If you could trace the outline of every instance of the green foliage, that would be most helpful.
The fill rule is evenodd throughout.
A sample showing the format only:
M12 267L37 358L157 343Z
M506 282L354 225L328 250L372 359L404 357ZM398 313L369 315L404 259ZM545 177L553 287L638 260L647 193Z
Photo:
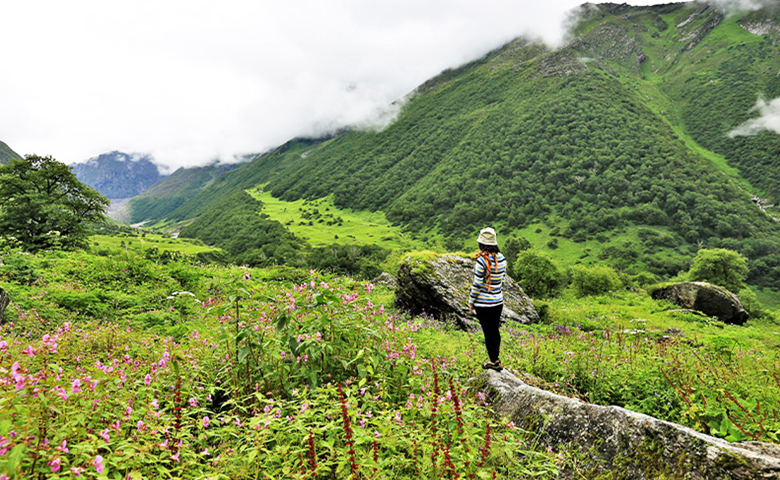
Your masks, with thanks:
M307 258L308 266L313 269L340 274L362 279L374 279L382 273L379 267L387 258L390 252L386 249L375 245L351 245L333 244L329 246L312 249Z
M532 248L530 241L524 237L510 237L503 243L502 251L507 261L507 272L510 276L515 277L514 267L520 254Z
M525 250L520 253L514 265L514 277L523 289L525 293L532 297L546 297L554 295L561 287L564 281L564 276L560 269L552 258L546 253L534 250Z
M621 281L616 271L609 267L599 266L587 267L579 265L575 265L570 269L571 287L577 297L582 297L592 295L601 295L618 289L623 286Z
M0 470L18 478L79 476L101 478L288 478L426 478L457 473L481 478L526 476L556 478L562 458L537 445L532 434L495 419L485 407L485 392L467 392L461 380L476 374L475 343L454 353L443 339L451 334L438 324L404 318L385 312L371 286L305 273L305 281L292 285L257 279L274 274L263 270L200 267L198 278L186 277L203 296L200 302L189 292L175 292L162 299L165 310L139 313L133 326L124 315L116 322L93 320L86 311L119 297L117 292L88 290L90 282L102 281L106 287L122 285L137 305L148 307L152 291L165 290L159 282L170 272L191 268L188 263L160 265L143 258L118 260L82 254L60 255L46 254L30 258L48 284L25 287L32 305L13 305L13 324L0 324L0 368L12 376L0 389L0 438L5 454L0 457ZM57 292L56 298L82 309L77 315L44 307L49 302L38 299L44 290ZM47 448L39 447L35 439L48 439ZM129 262L140 263L131 275ZM140 271L155 272L151 279Z
M208 244L216 244L229 253L234 263L252 266L263 266L280 264L299 265L305 262L303 252L304 244L279 223L268 219L260 210L262 204L243 191L239 191L213 207L192 223L181 230L180 236L184 238L198 238Z
M697 254L688 273L688 277L694 281L704 281L721 286L733 292L738 292L745 286L744 282L748 274L747 258L734 251L725 249L702 249Z
M144 221L152 223L165 219L168 215L193 197L205 187L212 184L216 177L237 167L236 165L219 164L201 167L181 168L158 182L153 186L134 198L130 201L131 223L138 223Z
M85 248L89 232L87 222L102 222L108 201L96 191L81 183L71 172L69 167L51 158L28 155L22 160L13 159L6 165L0 165L0 236L16 238L27 251L35 252L43 249L62 248L68 249Z
M768 313L764 308L764 307L758 299L756 293L749 288L744 288L735 293L746 310L750 315L751 318L758 319L766 317Z

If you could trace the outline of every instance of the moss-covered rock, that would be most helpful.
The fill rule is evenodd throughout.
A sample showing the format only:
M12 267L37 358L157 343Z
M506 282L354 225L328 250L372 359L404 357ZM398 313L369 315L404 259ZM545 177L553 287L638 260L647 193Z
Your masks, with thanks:
M501 372L489 371L470 381L469 386L473 389L486 392L496 414L513 422L519 427L540 433L540 442L553 446L568 444L583 455L583 470L589 471L588 478L619 479L751 479L780 478L780 448L773 444L757 442L732 443L697 432L687 427L614 406L601 406L587 403L529 386L505 369ZM561 478L569 478L564 471Z
M474 260L455 255L441 255L430 252L420 252L408 256L401 264L398 272L395 304L397 309L418 315L423 313L431 315L440 320L449 322L463 329L469 329L477 325L476 319L468 311L468 298L473 278ZM504 306L502 320L526 324L538 322L539 316L531 300L514 280L507 276L503 286Z
M697 310L709 316L714 317L725 323L741 325L748 321L749 315L737 296L722 287L704 282L683 282L650 291L652 298L666 300L687 309Z

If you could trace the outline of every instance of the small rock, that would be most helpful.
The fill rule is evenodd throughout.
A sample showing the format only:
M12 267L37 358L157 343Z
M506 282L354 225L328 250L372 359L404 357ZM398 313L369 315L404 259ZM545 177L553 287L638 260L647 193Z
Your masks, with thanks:
M384 285L391 289L396 290L398 283L397 278L391 274L386 272L384 272L371 282L376 285Z

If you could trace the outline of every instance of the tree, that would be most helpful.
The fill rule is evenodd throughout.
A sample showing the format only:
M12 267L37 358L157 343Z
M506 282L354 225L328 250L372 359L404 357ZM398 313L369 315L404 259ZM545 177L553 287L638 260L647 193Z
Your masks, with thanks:
M594 266L588 267L581 265L574 265L570 270L571 282L571 286L576 296L581 297L592 295L602 295L615 290L621 287L622 283L616 271L610 267L600 266Z
M48 156L27 155L23 160L12 160L8 165L0 165L0 236L16 238L26 250L33 252L58 246L69 249L86 247L89 234L88 222L105 222L105 211L109 201L95 190L80 182L67 166Z
M717 249L703 249L699 250L688 273L689 278L694 281L704 281L721 286L735 293L744 287L748 272L747 259L736 251L719 248Z
M543 297L552 295L561 287L563 280L563 274L550 256L545 253L533 250L525 250L518 257L514 267L515 278L529 296L534 297Z
M508 264L508 268L507 269L510 276L515 277L514 266L520 253L524 251L529 250L532 246L529 240L524 237L514 238L516 237L509 237L504 244L503 248L503 252Z

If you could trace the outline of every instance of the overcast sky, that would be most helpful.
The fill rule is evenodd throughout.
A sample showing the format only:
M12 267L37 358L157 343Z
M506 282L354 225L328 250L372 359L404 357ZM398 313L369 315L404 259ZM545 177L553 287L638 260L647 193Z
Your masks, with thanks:
M387 110L387 106L442 70L463 64L520 35L533 34L554 45L561 40L566 12L580 4L580 0L269 0L68 0L2 1L0 37L0 139L20 154L50 155L69 164L114 150L151 154L159 164L169 167L202 165L216 158L227 160L238 154L263 151L295 137L328 131L343 125L368 124ZM666 2L634 0L627 3L636 5Z

